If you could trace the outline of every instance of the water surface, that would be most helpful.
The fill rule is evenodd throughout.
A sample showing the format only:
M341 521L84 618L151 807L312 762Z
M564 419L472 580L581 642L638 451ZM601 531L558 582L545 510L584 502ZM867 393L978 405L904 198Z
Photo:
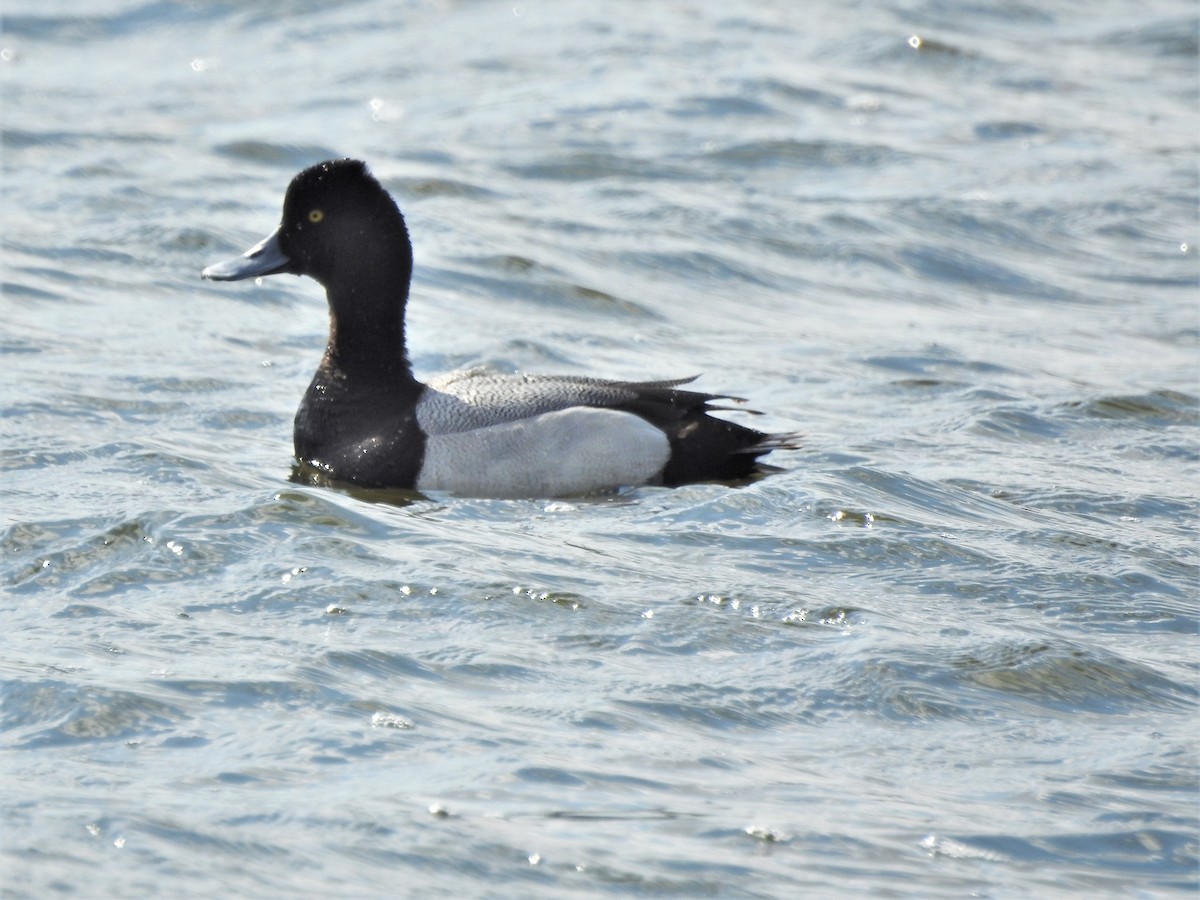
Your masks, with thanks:
M1197 12L1193 3L1010 6L535 2L16 3L6 5L3 40L4 525L3 888L6 896L721 896L1155 896L1196 891L1197 881L1197 631L1198 341ZM803 450L774 455L784 472L750 484L630 489L610 497L506 502L439 496L406 503L290 484L292 415L324 345L325 302L314 283L280 277L242 286L201 283L198 270L247 247L276 224L284 186L299 167L341 154L365 158L403 206L417 250L409 349L421 374L468 366L645 379L702 374L698 387L750 397L757 427L805 432Z

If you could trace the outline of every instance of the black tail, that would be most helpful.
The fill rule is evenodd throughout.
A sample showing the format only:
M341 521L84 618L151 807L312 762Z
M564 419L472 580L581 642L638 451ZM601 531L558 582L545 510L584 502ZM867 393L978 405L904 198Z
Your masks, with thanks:
M628 383L624 385L637 391L638 398L620 407L640 416L666 432L671 448L671 456L662 474L662 484L669 486L705 481L743 479L760 471L758 458L774 450L798 448L798 433L771 434L709 415L713 410L728 408L712 406L716 400L731 400L742 402L740 398L677 389L678 385L688 383L694 378L676 381L641 383Z

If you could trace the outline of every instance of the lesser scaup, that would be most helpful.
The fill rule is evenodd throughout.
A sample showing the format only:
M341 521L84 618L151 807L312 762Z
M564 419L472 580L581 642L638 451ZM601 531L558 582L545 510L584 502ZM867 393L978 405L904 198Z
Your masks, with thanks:
M759 471L757 458L773 450L794 448L794 435L771 435L708 415L713 401L732 398L679 389L692 379L643 382L614 381L572 376L502 375L471 371L452 373L423 384L414 377L406 352L404 320L412 270L412 249L404 219L393 199L359 160L323 161L299 173L287 188L280 227L241 256L203 269L204 279L236 280L281 273L308 275L325 287L330 310L329 344L294 420L294 445L298 460L329 479L369 488L400 488L494 497L545 497L582 494L639 484L677 485L696 481L740 479Z

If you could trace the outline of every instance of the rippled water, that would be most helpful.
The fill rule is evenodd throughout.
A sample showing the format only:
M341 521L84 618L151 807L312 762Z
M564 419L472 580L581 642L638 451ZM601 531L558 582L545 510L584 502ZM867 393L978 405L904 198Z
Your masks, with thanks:
M1197 495L1200 484L1196 4L1183 2L1021 5L716 3L46 3L8 2L0 58L4 96L4 656L2 877L5 896L902 896L1158 895L1196 891L1198 863ZM512 501L356 495L290 484L291 418L324 343L325 304L315 284L282 278L237 287L199 282L201 266L239 251L274 227L285 184L297 168L337 154L365 157L404 207L417 248L411 355L425 374L465 365L636 378L702 374L701 388L749 396L761 428L804 431L805 448L773 458L786 471L742 487L641 488L594 500Z

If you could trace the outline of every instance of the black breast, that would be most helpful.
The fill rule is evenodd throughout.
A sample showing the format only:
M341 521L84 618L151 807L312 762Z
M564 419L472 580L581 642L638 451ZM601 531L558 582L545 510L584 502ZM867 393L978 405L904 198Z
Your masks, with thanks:
M370 488L395 488L414 489L423 464L426 439L417 422L416 407L422 388L419 384L410 389L391 384L374 389L369 386L347 384L345 379L327 378L318 372L296 414L294 426L294 446L297 459L332 479Z

